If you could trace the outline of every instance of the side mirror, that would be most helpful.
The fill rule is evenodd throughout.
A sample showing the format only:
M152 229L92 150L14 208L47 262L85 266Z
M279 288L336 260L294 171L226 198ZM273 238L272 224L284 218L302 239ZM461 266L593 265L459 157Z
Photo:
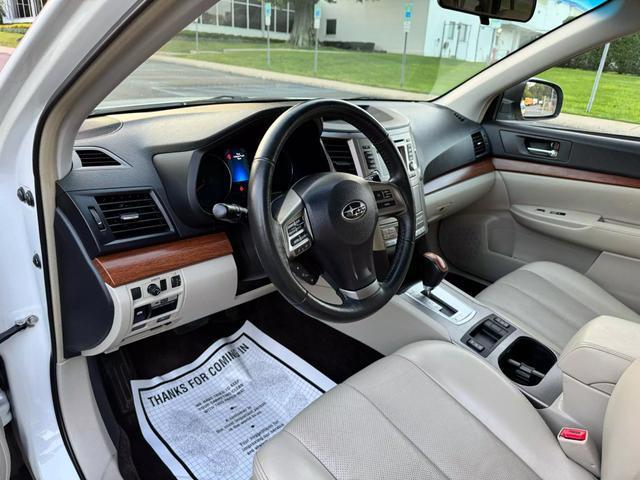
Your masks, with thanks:
M556 84L545 80L533 78L517 85L509 89L504 93L497 117L498 120L539 120L555 118L560 114L562 108L563 98L563 93L561 88Z
M520 22L526 22L530 20L535 12L537 0L438 0L438 4L445 9L453 10L475 15L480 17L483 23L488 24L488 19L492 18Z

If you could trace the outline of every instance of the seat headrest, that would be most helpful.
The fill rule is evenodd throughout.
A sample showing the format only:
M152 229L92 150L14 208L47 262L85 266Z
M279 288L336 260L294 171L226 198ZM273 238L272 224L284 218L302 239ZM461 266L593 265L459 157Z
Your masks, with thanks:
M638 436L640 429L640 360L635 360L625 371L619 380L612 394L607 407L603 436L602 463L602 479L640 479L640 452Z

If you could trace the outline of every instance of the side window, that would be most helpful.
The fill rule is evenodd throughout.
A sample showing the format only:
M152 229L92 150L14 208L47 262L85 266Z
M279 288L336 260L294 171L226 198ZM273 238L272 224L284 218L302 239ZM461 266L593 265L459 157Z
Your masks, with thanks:
M617 40L573 58L563 64L543 72L536 77L560 85L564 99L560 115L552 119L538 121L546 125L552 124L577 130L600 133L640 137L640 53L640 34L634 34Z

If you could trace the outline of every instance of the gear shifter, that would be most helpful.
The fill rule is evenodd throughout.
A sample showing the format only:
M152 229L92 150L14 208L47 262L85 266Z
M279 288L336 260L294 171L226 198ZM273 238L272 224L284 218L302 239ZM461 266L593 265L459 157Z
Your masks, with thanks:
M448 272L448 266L445 260L440 256L432 252L425 252L423 255L422 279L424 288L424 295L429 296L432 290L440 284Z
M425 252L422 257L422 287L418 282L406 293L425 308L446 319L456 325L462 325L474 317L477 313L472 303L467 301L463 294L448 284L440 285L448 272L447 262L440 256L432 252Z

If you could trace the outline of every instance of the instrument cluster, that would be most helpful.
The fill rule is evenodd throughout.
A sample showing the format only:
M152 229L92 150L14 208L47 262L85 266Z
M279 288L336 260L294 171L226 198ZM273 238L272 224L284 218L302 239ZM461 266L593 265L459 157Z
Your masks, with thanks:
M246 206L248 186L253 153L243 146L227 146L204 153L200 163L196 183L196 197L202 209L209 214L216 203L228 203ZM287 152L283 151L278 160L274 174L272 185L272 191L274 195L286 192L297 179L295 175L296 171Z

